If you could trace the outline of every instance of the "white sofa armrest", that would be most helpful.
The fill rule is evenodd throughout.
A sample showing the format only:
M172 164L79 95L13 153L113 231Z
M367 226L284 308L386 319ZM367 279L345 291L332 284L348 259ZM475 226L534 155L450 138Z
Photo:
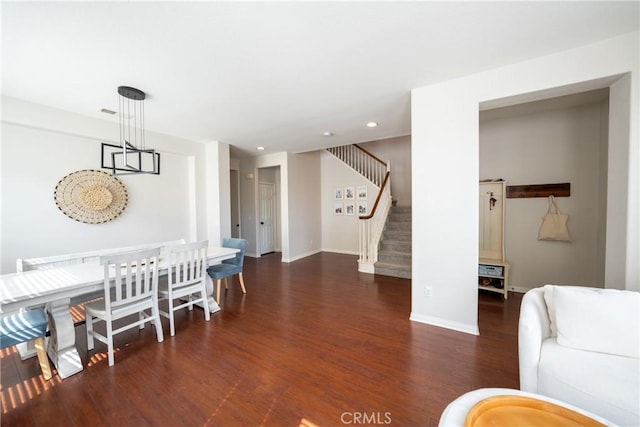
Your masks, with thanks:
M534 393L538 393L538 367L540 359L542 342L551 336L550 321L546 304L544 298L544 289L540 287L528 291L524 296L522 300L520 312L518 332L519 372L521 390Z

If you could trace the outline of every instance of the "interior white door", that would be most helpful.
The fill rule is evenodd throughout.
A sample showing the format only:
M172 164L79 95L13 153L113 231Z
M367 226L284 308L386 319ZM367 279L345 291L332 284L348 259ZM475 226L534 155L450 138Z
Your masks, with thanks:
M231 169L230 172L230 180L231 224L231 237L236 238L241 238L240 216L239 195L239 176L238 171Z
M259 183L259 222L260 244L260 254L270 253L275 251L276 207L276 186L272 183Z

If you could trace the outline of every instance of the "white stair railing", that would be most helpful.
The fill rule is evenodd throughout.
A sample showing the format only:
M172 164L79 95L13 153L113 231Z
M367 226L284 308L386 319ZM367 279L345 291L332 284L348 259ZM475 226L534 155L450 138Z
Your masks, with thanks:
M374 273L374 265L378 257L378 246L392 201L390 186L390 165L381 160L367 151L356 145L327 148L327 150L363 176L378 188L378 194L369 214L359 217L359 272Z
M372 274L375 272L374 265L378 259L378 248L379 244L390 208L392 204L392 199L390 189L390 173L388 170L370 214L366 216L359 216L359 240L360 244L359 259L359 271Z
M371 182L377 187L380 188L388 170L388 164L362 148L356 145L346 145L348 146L333 147L326 149L339 159L355 170Z

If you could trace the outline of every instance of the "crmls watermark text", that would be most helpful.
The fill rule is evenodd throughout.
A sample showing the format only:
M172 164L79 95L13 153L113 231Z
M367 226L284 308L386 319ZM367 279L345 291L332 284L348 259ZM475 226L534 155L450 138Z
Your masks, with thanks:
M341 421L343 424L358 425L386 425L391 424L392 420L390 412L343 412L341 415Z

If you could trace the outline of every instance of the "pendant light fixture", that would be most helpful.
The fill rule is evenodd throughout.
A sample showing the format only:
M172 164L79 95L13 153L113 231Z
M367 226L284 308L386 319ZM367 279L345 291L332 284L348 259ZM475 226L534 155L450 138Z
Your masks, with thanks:
M144 92L135 88L121 85L118 89L119 99L119 124L120 132L118 145L102 143L102 168L110 169L113 175L134 174L160 174L160 154L146 147L144 123L144 101L146 97Z

